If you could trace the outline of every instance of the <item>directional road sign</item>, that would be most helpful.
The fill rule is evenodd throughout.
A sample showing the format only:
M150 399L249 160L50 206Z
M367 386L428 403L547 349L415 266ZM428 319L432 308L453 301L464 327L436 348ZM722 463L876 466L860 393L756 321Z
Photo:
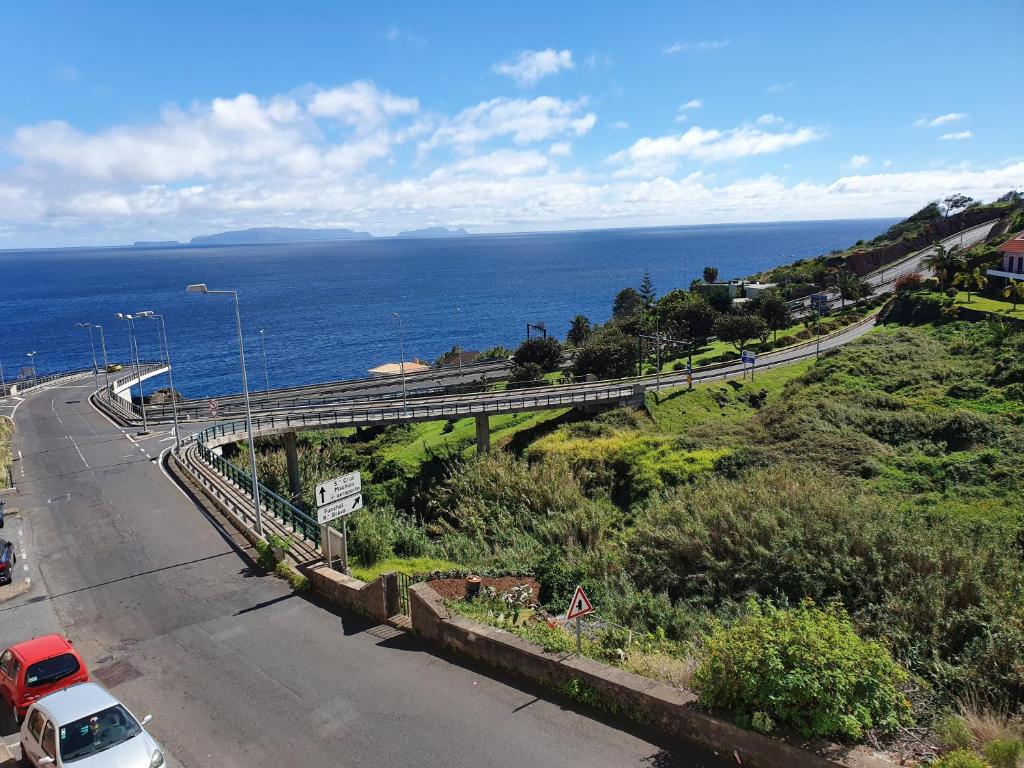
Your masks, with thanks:
M315 498L318 509L342 498L351 496L361 491L361 474L356 471L316 485Z
M323 524L335 519L343 517L363 508L363 496L361 492L350 496L344 497L328 503L317 508L317 513L318 523Z
M594 610L593 605L583 590L582 586L577 586L570 608L565 619L570 620L578 618L590 613Z
M743 350L741 353L741 363L746 364L755 365L756 356L753 351Z

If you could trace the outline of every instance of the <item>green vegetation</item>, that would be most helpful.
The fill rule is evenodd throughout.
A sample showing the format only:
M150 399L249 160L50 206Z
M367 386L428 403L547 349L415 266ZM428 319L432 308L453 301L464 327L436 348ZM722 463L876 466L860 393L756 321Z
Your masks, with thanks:
M11 448L12 422L6 418L0 418L0 488L8 487L10 475L9 471L13 458Z
M367 566L362 565L358 560L353 560L350 564L352 574L355 578L368 582L376 580L380 575L392 572L403 573L409 576L439 572L468 570L463 566L450 561L431 557L411 557L405 558L389 557Z
M1010 302L986 296L975 295L970 297L964 292L958 292L954 299L954 304L980 311L988 312L1005 317L1024 320L1024 307L1016 307Z
M943 756L933 764L933 768L991 768L988 764L975 755L971 751L959 749L949 753Z
M774 721L790 724L807 736L861 738L865 732L874 728L887 733L909 722L910 704L901 691L908 677L904 669L895 663L883 645L859 637L845 612L840 609L818 609L807 603L791 609L780 609L767 604L762 608L756 608L731 626L717 629L708 639L694 681L704 704L736 714L738 721L757 722L759 730L770 730Z

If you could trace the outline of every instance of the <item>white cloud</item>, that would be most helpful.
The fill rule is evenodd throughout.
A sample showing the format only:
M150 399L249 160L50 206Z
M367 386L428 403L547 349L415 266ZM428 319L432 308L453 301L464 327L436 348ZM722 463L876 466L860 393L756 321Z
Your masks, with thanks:
M682 134L640 139L628 148L615 153L608 158L608 162L622 167L616 174L622 176L651 176L674 172L679 159L684 157L702 162L713 162L774 153L820 139L822 135L816 128L804 127L789 131L773 133L749 126L723 131L694 126Z
M620 130L629 129L629 122L622 120L618 120L613 123L613 127Z
M317 117L332 117L346 124L358 127L365 130L377 127L392 117L415 114L419 109L418 99L398 96L378 89L371 81L357 81L346 86L318 91L313 97L308 106L309 113Z
M700 109L703 107L704 103L702 99L692 99L679 106L679 110L683 111Z
M862 154L855 154L849 158L849 159L845 164L846 167L856 170L862 168L870 163L871 160L869 156Z
M486 177L505 176L519 176L546 170L550 165L549 159L543 154L535 150L521 151L504 149L463 160L437 172L442 175L473 173Z
M940 115L933 118L920 118L915 123L915 127L935 127L962 120L969 116L965 113L954 113Z
M783 83L777 83L769 85L766 89L766 93L783 93L792 89L796 82L791 80Z
M496 73L510 77L521 87L531 87L544 78L564 70L570 70L574 68L571 50L563 50L559 51L549 48L541 51L529 50L522 51L512 58L496 64L493 68Z
M883 167L886 168L890 168L893 164L892 160L890 159L886 159L883 163Z
M670 45L663 48L662 52L667 55L672 55L683 52L692 51L704 51L722 49L732 42L728 39L721 40L708 40L692 42L685 42L677 41Z
M558 157L569 157L572 153L572 146L571 142L562 141L564 142L556 142L551 144L548 151L551 156Z
M564 135L582 136L591 130L597 119L594 113L584 111L586 99L562 100L556 97L542 96L531 100L521 99L495 98L466 109L437 128L430 138L420 143L421 154L439 146L450 145L463 152L470 151L477 145L501 137L510 137L516 144L525 144Z
M964 140L972 138L973 134L970 130L965 130L965 131L945 133L939 136L939 140Z
M758 117L756 121L757 125L780 125L785 123L785 119L779 116L769 112Z

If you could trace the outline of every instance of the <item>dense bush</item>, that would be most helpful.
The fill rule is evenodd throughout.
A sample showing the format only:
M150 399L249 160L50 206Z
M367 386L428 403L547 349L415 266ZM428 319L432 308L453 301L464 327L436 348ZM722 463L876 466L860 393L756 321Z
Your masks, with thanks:
M913 292L901 292L894 300L887 318L888 322L908 324L920 324L941 322L946 319L946 314L953 305L951 298L927 291L915 291Z
M1024 741L1013 739L998 739L984 745L982 752L992 768L1018 768L1024 753Z
M535 337L522 342L514 353L514 358L517 365L524 366L531 364L538 366L545 373L557 370L561 364L562 354L562 345L552 337Z
M932 768L991 768L988 764L969 750L959 749L942 756L939 760L932 764Z
M638 352L636 340L626 334L615 325L606 325L594 331L578 349L573 364L573 372L576 377L581 379L591 373L599 379L613 379L635 375L638 358Z
M908 677L880 643L860 638L842 610L817 608L806 602L797 608L784 609L765 604L753 608L749 614L731 626L719 629L708 640L694 678L703 705L733 713L743 722L773 722L793 727L808 736L859 738L874 728L887 733L910 721L910 704L901 690Z

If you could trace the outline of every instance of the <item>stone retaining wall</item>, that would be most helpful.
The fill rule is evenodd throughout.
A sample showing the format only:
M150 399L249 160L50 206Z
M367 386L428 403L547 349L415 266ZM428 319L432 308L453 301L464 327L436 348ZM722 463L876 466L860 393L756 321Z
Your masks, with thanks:
M551 653L508 632L450 613L439 596L425 583L410 586L410 609L413 630L433 642L553 688L561 688L574 678L593 689L604 704L641 722L653 724L672 736L704 745L722 754L738 753L743 765L752 765L764 768L852 768L893 768L892 764L861 748L847 748L819 742L796 745L747 730L696 709L696 695L578 655Z
M309 578L313 590L338 605L361 613L384 623L389 618L387 586L388 579L384 576L379 577L376 581L368 583L346 575L325 565L321 564L307 568L305 575Z

